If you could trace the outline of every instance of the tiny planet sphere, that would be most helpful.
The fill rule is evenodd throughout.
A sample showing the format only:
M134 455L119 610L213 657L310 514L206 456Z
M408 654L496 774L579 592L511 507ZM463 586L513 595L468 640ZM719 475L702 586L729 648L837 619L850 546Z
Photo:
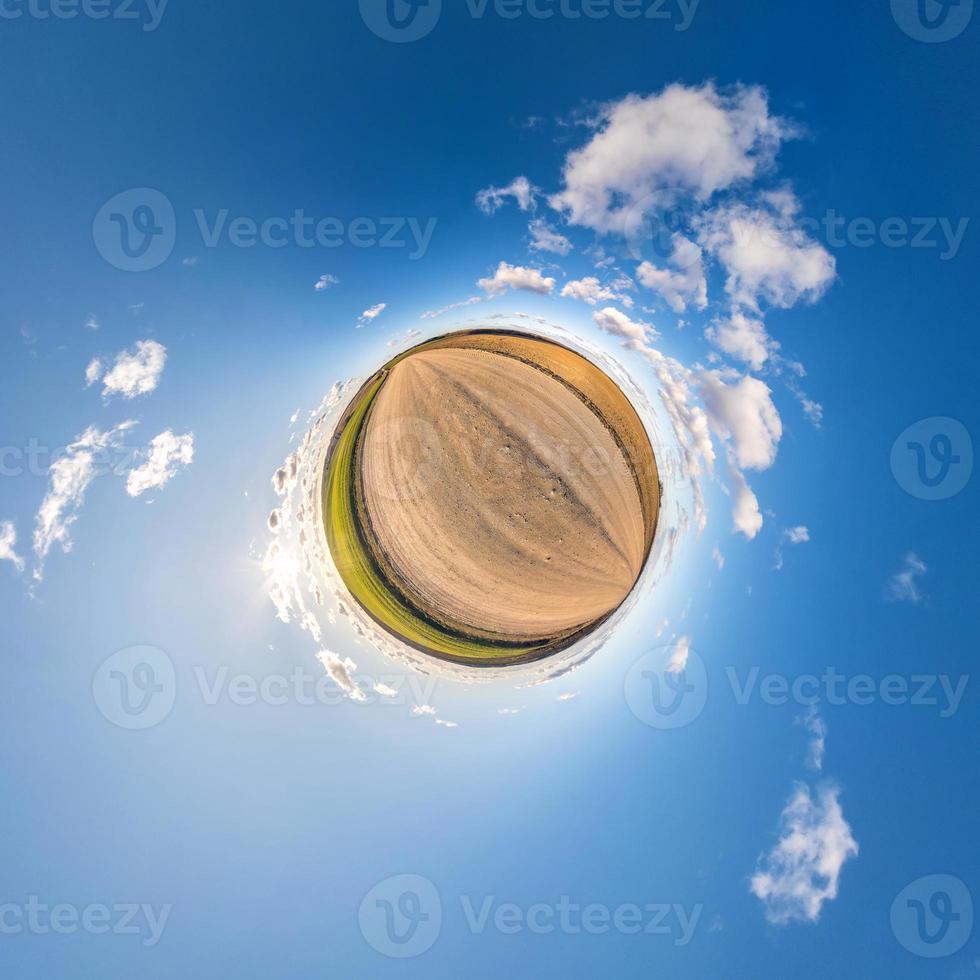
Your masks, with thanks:
M341 417L328 450L323 482L324 525L332 559L355 602L387 632L432 657L474 666L498 666L535 661L564 650L600 626L619 608L636 585L651 551L659 515L661 490L655 454L641 419L621 388L588 358L550 339L512 331L470 330L432 339L392 359L364 384Z

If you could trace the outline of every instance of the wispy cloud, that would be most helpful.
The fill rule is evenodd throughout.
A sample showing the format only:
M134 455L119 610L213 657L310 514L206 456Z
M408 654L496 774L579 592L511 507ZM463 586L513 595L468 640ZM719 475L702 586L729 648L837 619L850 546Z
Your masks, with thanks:
M686 669L690 652L690 637L685 635L678 638L675 643L664 671L673 674L680 674Z
M373 322L387 307L387 303L379 303L367 309L359 316L357 326L359 329L364 327Z
M49 468L49 488L36 515L33 544L36 561L33 576L36 581L42 581L44 562L52 546L57 542L67 554L72 548L70 530L84 501L86 491L99 472L99 467L107 452L120 446L123 435L137 423L128 421L104 433L93 426L86 429Z
M86 371L86 388L101 380L103 385L103 398L107 400L116 394L128 400L153 392L158 385L167 360L166 348L155 340L137 341L133 350L125 350L117 354L110 369L104 373L105 365L100 358L93 359L88 365Z
M782 534L779 543L776 548L774 569L781 570L784 564L783 546L785 542L791 545L798 545L810 542L810 533L808 527L801 525L791 528L785 529Z
M318 280L314 283L313 287L315 291L320 292L325 291L331 287L331 286L339 284L340 280L335 276L331 274L325 274L320 276Z
M920 604L925 597L919 581L928 571L926 564L914 552L910 552L905 556L903 565L890 579L886 588L886 596L890 602L908 602L914 605Z
M556 230L545 219L537 218L529 222L529 231L531 235L530 250L550 252L563 256L569 255L573 248L573 244L567 237Z
M481 211L489 215L494 213L505 204L508 199L513 199L522 211L534 210L536 197L539 191L525 176L519 176L508 185L501 187L490 186L478 192L476 202Z
M353 673L356 669L356 664L349 658L343 658L328 650L322 650L316 655L331 678L351 700L359 702L366 701L367 695L362 691L353 678Z
M436 310L430 310L422 313L420 319L433 319L443 315L448 312L480 303L484 301L485 297L478 296L474 296L465 300L453 303Z
M817 772L823 771L823 761L826 745L827 727L820 715L816 704L810 706L807 714L797 719L798 723L804 726L811 737L808 745L807 766Z
M177 436L169 429L152 438L148 453L143 453L147 458L143 464L130 470L127 476L126 491L132 497L137 497L147 490L162 488L173 478L180 467L190 465L194 455L194 438L193 433Z
M18 572L22 572L25 565L24 559L15 551L17 538L15 525L10 521L2 521L0 525L0 561L11 562Z

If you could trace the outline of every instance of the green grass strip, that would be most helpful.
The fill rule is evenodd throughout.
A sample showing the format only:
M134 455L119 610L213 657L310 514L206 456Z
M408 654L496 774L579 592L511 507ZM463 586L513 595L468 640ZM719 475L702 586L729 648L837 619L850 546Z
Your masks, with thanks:
M329 548L338 571L353 597L374 620L404 641L429 653L449 660L471 664L502 664L527 662L554 648L553 642L522 647L496 645L490 641L470 640L446 632L405 604L390 588L379 572L362 537L354 502L355 456L359 437L371 405L384 383L388 372L382 372L372 384L362 392L336 443L328 460L323 485L324 522Z

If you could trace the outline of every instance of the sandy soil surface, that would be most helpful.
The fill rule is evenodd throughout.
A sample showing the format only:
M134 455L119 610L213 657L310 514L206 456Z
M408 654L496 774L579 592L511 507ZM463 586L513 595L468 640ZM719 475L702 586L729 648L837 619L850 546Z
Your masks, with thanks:
M366 537L393 584L419 609L448 628L473 635L525 642L567 635L605 616L623 601L641 572L655 523L660 491L651 490L649 473L640 478L624 452L623 423L611 426L594 404L547 371L500 352L449 348L421 350L395 363L370 410L357 455ZM647 443L642 465L657 474ZM642 449L636 430L628 431L624 439ZM521 353L518 342L509 353Z

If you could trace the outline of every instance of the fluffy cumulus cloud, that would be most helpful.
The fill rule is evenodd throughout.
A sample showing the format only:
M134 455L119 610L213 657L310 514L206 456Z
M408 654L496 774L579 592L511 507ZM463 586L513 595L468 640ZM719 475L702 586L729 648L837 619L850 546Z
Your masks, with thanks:
M325 291L331 287L331 286L339 284L339 279L331 274L324 274L315 282L313 287L315 291L320 292Z
M543 219L539 218L531 221L529 225L529 230L531 237L530 246L531 250L551 252L564 256L568 255L572 250L573 244L567 237L556 230Z
M782 433L782 423L771 397L771 389L759 379L746 375L727 384L718 370L700 372L701 393L716 435L732 449L738 468L762 470L769 468L775 460Z
M120 448L124 434L136 424L129 420L105 433L94 427L87 428L49 467L49 488L36 515L33 545L36 558L34 578L40 582L43 572L43 564L52 546L58 542L64 552L70 552L72 544L70 530L84 501L86 490L103 468L111 468L113 452Z
M373 322L377 317L381 315L387 307L387 303L379 303L369 308L362 313L358 319L357 327L361 328Z
M86 388L101 380L103 387L102 395L106 400L117 394L127 400L151 393L157 388L166 363L167 353L163 345L153 340L137 341L133 350L126 350L118 353L107 372L101 358L91 361L86 370Z
M784 207L780 212L767 207L754 207L741 203L732 203L720 207L704 215L700 225L699 241L706 251L717 257L727 273L726 290L734 302L758 309L762 301L781 308L788 308L800 301L814 302L824 294L836 277L836 262L827 250L795 225L793 212Z
M553 278L544 276L539 269L511 265L501 260L494 276L478 280L477 285L487 293L493 296L502 294L509 289L530 291L541 294L551 294L557 281Z
M841 809L838 789L828 785L815 792L805 785L798 784L781 815L779 839L770 852L760 859L759 866L751 881L751 892L764 903L766 918L773 924L784 925L794 921L818 922L824 903L837 897L842 867L851 858L857 856L859 849Z
M705 336L715 347L736 360L746 364L753 370L760 371L779 346L769 335L763 321L757 317L749 316L737 310L729 316L716 319L705 331Z
M14 524L10 521L2 521L0 525L0 562L5 561L12 563L15 569L20 573L24 568L24 559L15 551L17 536Z
M538 189L524 176L519 176L508 185L501 187L490 186L478 192L476 199L477 206L486 214L493 214L506 203L508 199L513 199L522 211L534 210Z
M145 462L129 471L127 475L126 491L132 497L137 497L148 490L162 488L174 477L180 467L191 465L194 453L194 437L192 433L177 436L169 429L154 437L145 456Z
M564 166L562 190L550 198L550 205L565 214L570 222L604 232L627 230L630 222L641 219L643 210L669 205L679 192L704 203L718 192L749 181L770 167L781 142L793 134L792 126L769 111L767 95L762 88L741 86L721 91L711 82L695 87L676 84L650 96L631 95L603 107L594 119L596 131L588 143L568 156Z
M637 268L637 278L641 284L660 294L675 313L685 312L689 303L699 310L704 310L708 304L707 283L704 269L702 248L680 233L672 235L672 250L669 260L669 268L660 268L645 260Z
M613 286L602 285L598 278L589 276L579 280L573 280L566 283L561 292L561 296L585 302L593 306L601 302L619 302L628 307L633 306L633 299L618 288L619 282Z
M644 345L649 338L656 337L656 332L650 324L640 321L634 321L624 313L612 307L607 307L594 313L593 318L598 327L604 332L624 339L637 345Z
M546 194L524 178L479 192L476 203L489 214L511 201L527 212L546 200L562 224L534 214L530 224L532 250L571 255L573 242L555 228L587 228L596 234L586 253L598 269L617 268L618 256L630 255L636 262L635 272L614 282L601 280L602 273L566 281L560 295L592 305L596 326L648 361L653 370L680 449L682 466L692 481L696 525L703 529L706 523L701 476L717 479L730 498L735 531L753 539L763 526L763 510L745 475L747 471L768 469L775 461L784 428L770 386L752 374L761 372L785 385L814 425L819 425L824 409L798 385L806 370L788 357L766 327L766 312L820 299L836 278L834 258L803 229L799 201L790 183L774 182L776 159L782 143L799 135L797 126L771 111L767 92L759 86L706 84L675 84L652 94L633 94L601 106L585 122L585 140L565 156L558 192ZM702 329L710 350L707 369L696 363L690 367L653 347L658 331L632 311L634 306L652 315L642 290L652 291L671 312L687 319L716 305ZM550 294L556 283L539 270L501 264L496 274L478 283L492 297L514 287ZM663 259L644 257L639 247L649 231L671 229ZM716 472L715 447L720 447L724 462Z
M904 558L902 567L894 573L887 585L886 596L891 602L908 602L914 605L918 605L924 600L924 594L919 580L927 573L928 568L921 558L913 552L909 552Z

